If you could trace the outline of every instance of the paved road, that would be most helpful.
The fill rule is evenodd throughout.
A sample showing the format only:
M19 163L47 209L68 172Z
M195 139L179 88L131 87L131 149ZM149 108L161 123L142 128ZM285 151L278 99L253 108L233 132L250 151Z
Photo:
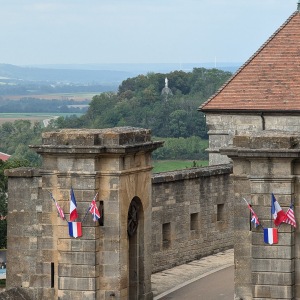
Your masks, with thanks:
M151 275L152 289L155 300L161 300L178 299L182 300L186 299L193 300L222 300L233 299L234 289L234 271L233 267L234 261L234 255L233 248L225 251L206 257L156 273ZM211 292L214 294L209 294Z
M233 266L231 266L211 274L185 286L159 299L162 300L182 300L186 299L191 300L232 300L234 297L234 270Z

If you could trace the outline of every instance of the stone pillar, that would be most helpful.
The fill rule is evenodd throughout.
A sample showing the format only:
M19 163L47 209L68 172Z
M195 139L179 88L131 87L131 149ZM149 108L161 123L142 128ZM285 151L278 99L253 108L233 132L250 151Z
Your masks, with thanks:
M152 142L150 130L127 127L98 130L62 130L55 132L48 132L43 134L43 145L31 147L43 157L43 165L40 171L42 205L41 210L50 209L52 215L50 228L52 235L49 241L49 259L51 263L53 282L52 293L42 299L78 300L113 299L129 299L129 294L135 299L152 299L151 284L151 211L152 207L151 188L151 152L162 145L162 142ZM69 236L68 224L57 216L55 205L49 199L50 191L64 211L69 221L69 194L71 186L74 190L79 217L77 221L81 221L84 217L94 196L98 193L97 203L101 202L103 209L103 225L93 221L90 212L82 224L82 237L74 239ZM127 230L129 207L132 202L137 203L137 229L132 233L134 242L130 242ZM16 191L9 195L9 201L15 202ZM44 289L43 282L38 282L38 289ZM130 271L134 270L135 278L130 278ZM34 289L29 282L27 288ZM51 283L47 282L48 289Z
M293 201L296 207L299 205L299 194L295 192L299 187L299 173L300 135L290 133L270 132L265 131L256 133L234 136L232 148L221 149L222 154L228 155L233 161L234 190L236 203L234 212L235 228L235 300L241 299L245 300L256 299L295 299L297 291L295 279L299 275L295 270L295 263L298 264L297 256L298 251L294 228L290 225L283 223L278 230L278 244L269 245L264 243L262 227L253 228L250 223L249 209L243 200L243 196L249 201L261 222L265 228L275 227L271 218L271 194L272 192L285 212ZM295 208L296 220L299 209Z

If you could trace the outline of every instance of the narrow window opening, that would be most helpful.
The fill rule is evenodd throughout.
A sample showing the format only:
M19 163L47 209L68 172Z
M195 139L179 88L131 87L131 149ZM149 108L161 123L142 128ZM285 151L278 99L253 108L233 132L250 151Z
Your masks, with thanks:
M51 288L54 288L54 273L55 275L54 270L54 262L51 262Z
M224 219L224 209L225 211L224 206L224 204L218 204L217 207L217 221L223 221Z
M98 209L100 214L100 218L98 220L100 226L104 226L104 201L100 201L100 203Z
M162 232L163 246L164 248L168 248L170 246L171 238L171 223L164 223L162 227Z
M192 213L190 216L190 230L193 231L197 231L198 229L198 213Z

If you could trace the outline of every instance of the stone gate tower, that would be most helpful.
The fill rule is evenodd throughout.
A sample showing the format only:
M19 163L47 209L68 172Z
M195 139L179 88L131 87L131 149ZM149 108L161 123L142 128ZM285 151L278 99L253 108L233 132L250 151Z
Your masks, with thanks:
M264 131L255 133L243 133L234 137L232 146L222 150L221 153L229 156L233 161L233 176L235 200L234 221L234 228L235 240L234 244L235 262L235 300L288 299L300 299L300 285L299 278L300 274L299 247L299 224L296 229L289 224L283 223L278 226L274 225L271 209L271 192L275 196L282 209L286 212L292 202L295 206L294 210L296 219L299 223L300 180L300 133L292 133L272 131ZM270 244L265 242L265 234L263 228L278 228L278 241ZM261 226L254 228L250 221L250 212L242 197L247 199L260 220Z
M162 145L162 142L152 142L149 130L127 127L100 130L66 130L44 133L42 146L32 146L43 157L43 165L41 170L22 168L8 171L9 181L7 275L7 288L22 287L34 299L88 300L97 299L152 299L151 284L151 247L151 152ZM50 192L64 211L67 220L69 220L69 194L71 186L74 191L79 217L77 221L82 221L82 237L76 238L70 237L66 220L59 219L54 201L50 198ZM101 222L94 222L88 210L90 203L98 192L97 203L102 213Z

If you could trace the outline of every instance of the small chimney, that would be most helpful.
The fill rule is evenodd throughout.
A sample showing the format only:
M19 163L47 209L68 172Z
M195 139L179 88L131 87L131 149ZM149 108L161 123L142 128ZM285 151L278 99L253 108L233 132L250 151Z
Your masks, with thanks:
M298 0L297 6L297 10L300 11L300 0Z

